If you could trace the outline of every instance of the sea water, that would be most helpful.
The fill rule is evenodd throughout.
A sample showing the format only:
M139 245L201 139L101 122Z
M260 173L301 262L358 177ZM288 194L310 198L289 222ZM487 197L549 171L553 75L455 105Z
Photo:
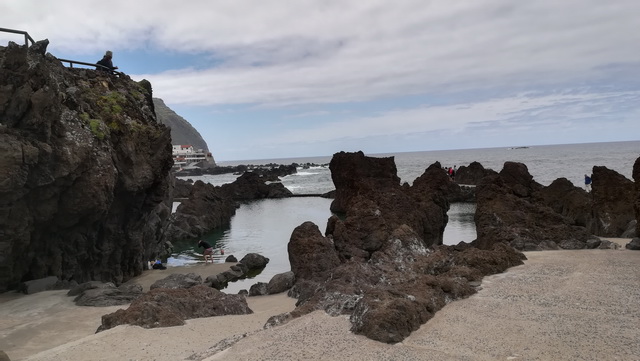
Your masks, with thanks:
M556 178L565 177L577 186L583 186L584 174L591 174L593 166L605 166L616 171L630 179L634 162L640 155L640 141L620 142L502 148L493 148L380 154L366 154L375 157L394 157L399 176L402 182L410 183L424 172L427 167L437 161L443 166L467 166L475 160L484 166L500 172L505 161L523 162L536 181L547 186ZM232 219L229 228L213 232L203 237L218 248L224 249L225 255L215 255L216 262L222 262L231 253L239 259L247 253L256 252L271 259L264 271L252 279L231 283L225 292L234 293L241 289L247 289L256 282L268 282L273 275L290 270L286 246L294 228L306 221L311 221L319 227L320 232L324 233L327 220L331 215L329 208L331 200L318 197L304 197L273 200L261 200L242 204ZM328 165L332 156L221 162L218 165L311 163L318 165L304 169L300 167L296 173L282 178L282 184L295 194L322 194L334 189ZM449 220L443 236L445 244L456 244L462 241L469 242L476 238L474 218L475 204L453 203L448 213ZM190 263L203 262L195 247L195 242L176 242L176 252L168 261L168 266L179 266ZM183 177L218 185L232 182L239 176L227 174Z

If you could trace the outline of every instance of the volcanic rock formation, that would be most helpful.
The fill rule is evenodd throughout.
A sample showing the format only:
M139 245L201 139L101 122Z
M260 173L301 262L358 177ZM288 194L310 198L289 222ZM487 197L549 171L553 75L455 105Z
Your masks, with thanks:
M468 185L477 185L481 179L487 176L498 174L493 170L484 168L479 162L475 161L468 166L461 166L457 171L455 177L456 183Z
M182 193L185 189L191 189L187 199L181 202L171 220L164 234L164 240L169 241L189 239L200 236L212 230L227 226L237 207L237 201L244 201L268 198L282 198L291 196L291 192L280 183L265 183L266 179L258 174L251 172L246 172L231 183L217 186L197 180L191 187L185 187L185 181L176 180Z
M534 181L525 164L507 161L499 174L483 178L476 190L477 207L475 216L477 239L474 243L478 248L489 249L496 243L502 242L507 243L519 250L572 249L593 248L605 245L598 238L593 236L587 229L563 214L562 205L554 204L555 209L545 203L545 194L548 203L553 203L548 194L543 191L544 187ZM567 188L566 182L557 181L550 192L563 187ZM578 198L576 209L581 204ZM561 197L559 203L565 202Z
M334 155L330 165L336 189L336 199L331 209L343 211L343 218L331 217L324 237L314 223L306 222L295 229L288 245L289 259L296 284L288 293L298 299L297 307L289 316L297 317L321 308L331 315L349 314L352 325L351 331L379 341L393 343L401 341L429 319L448 302L473 294L475 290L470 282L479 280L485 275L503 271L509 267L522 263L523 255L505 244L496 244L489 250L481 250L462 244L456 247L442 246L442 233L447 221L448 202L445 195L449 178L438 163L431 166L411 186L399 184L392 158L370 158L361 153L341 153ZM289 315L279 315L278 320L288 319Z
M48 41L42 41L29 48L12 43L0 49L0 291L15 286L19 282L51 276L80 283L91 280L110 281L118 284L140 273L155 253L162 226L171 213L168 194L170 186L169 170L172 164L169 128L157 123L152 108L149 81L136 83L125 75L117 76L88 69L66 68L54 57L45 53Z
M637 222L636 225L636 233L637 237L640 237L640 157L636 159L633 168L633 177L635 184L635 197L634 208Z
M182 239L195 238L211 230L222 227L228 224L236 209L236 203L224 192L220 188L201 181L196 181L191 188L189 198L181 202L171 219L164 234L164 240L172 241Z
M634 182L615 171L602 166L593 166L593 173L592 195L593 199L593 214L595 221L590 229L593 234L605 237L620 237L625 231L630 222L636 219L634 212L633 203L635 192Z

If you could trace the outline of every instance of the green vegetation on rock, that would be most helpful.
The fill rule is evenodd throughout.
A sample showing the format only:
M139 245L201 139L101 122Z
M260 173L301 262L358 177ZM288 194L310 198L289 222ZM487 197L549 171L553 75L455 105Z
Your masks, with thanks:
M117 115L123 113L123 105L125 104L126 100L125 96L118 92L111 92L106 95L100 97L98 101L98 105L102 107L102 113L106 112L108 114L113 114Z
M89 125L92 132L95 137L101 140L103 140L105 135L104 130L103 132L101 121L97 119L90 119L89 121Z

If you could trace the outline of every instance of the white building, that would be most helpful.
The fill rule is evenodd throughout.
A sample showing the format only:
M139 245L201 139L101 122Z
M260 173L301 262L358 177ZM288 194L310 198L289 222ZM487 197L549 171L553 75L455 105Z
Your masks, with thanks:
M207 153L202 149L195 150L192 145L172 145L172 152L174 163L174 167L179 168L185 167L195 163L206 161L210 161L212 158L211 153Z

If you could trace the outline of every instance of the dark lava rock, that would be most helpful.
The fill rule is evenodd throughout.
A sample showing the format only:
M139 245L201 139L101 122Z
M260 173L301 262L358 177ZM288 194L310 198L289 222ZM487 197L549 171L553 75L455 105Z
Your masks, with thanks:
M237 258L235 256L231 255L230 254L227 258L226 256L225 262L230 263L234 263L238 262Z
M620 237L623 238L634 238L640 236L636 233L637 223L637 222L638 221L634 220L629 223L629 224L626 229L622 234Z
M0 361L10 361L10 359L8 355L3 351L0 350Z
M245 277L245 273L239 270L229 270L221 273L217 275L217 278L226 282L234 281Z
M116 287L111 284L107 283L103 287L87 289L75 298L74 301L78 306L90 306L103 307L121 305L130 303L143 294L142 286L135 284L126 284Z
M153 283L150 287L150 289L161 288L173 289L182 288L188 288L196 286L202 284L202 277L194 273L189 273L187 274L172 274L163 279L157 281Z
M165 237L170 240L196 238L214 229L222 227L229 223L236 210L236 203L219 187L200 181L196 181L193 185L188 199L182 201L174 214L172 222L167 229Z
M602 166L594 166L592 180L593 213L595 219L593 233L599 236L608 237L620 237L625 231L630 222L636 219L632 201L636 193L634 182L628 179L617 172Z
M482 178L491 175L495 175L498 173L491 169L486 169L478 162L474 161L468 166L461 166L457 171L455 177L456 183L460 184L471 185L478 185Z
M248 253L241 261L235 265L232 265L229 270L225 271L214 276L210 276L206 278L205 283L210 286L219 290L225 288L229 282L235 281L241 279L246 278L251 271L260 270L264 268L268 263L270 259L255 253Z
M445 169L442 168L439 162L436 162L428 167L422 175L415 180L411 189L415 192L422 193L427 192L445 196L449 203L458 202L475 202L475 187L462 186L452 180L448 175ZM436 198L434 201L438 201Z
M175 182L173 190L173 197L176 198L188 198L191 192L191 189L193 185L193 182L186 181L181 179L175 178Z
M387 189L398 188L400 184L400 179L397 175L397 169L393 157L380 158L366 157L363 152L351 153L341 152L334 155L329 165L333 182L336 187L335 194L335 198L331 205L331 211L341 213L345 212L347 208L347 203L356 195L360 193L370 193L375 192L379 189Z
M165 239L171 241L181 239L193 239L213 230L228 225L238 205L236 202L268 198L282 198L291 196L291 192L280 183L273 183L267 184L267 179L259 174L252 172L246 172L232 183L216 186L197 180L193 185L187 199L181 202L173 216L172 221L165 233Z
M329 220L326 233L331 236L341 259L357 258L365 260L386 241L394 229L404 224L409 225L426 245L442 244L442 236L448 220L447 213L449 206L447 194L451 181L442 170L439 163L432 164L422 176L415 180L413 186L400 185L393 158L373 158L364 156L363 152L353 153L340 152L334 155L330 164L333 182L336 187L336 197L332 203L332 210L344 212L346 216L344 220L333 217Z
M268 258L256 253L249 253L242 258L239 263L244 265L250 270L255 270L264 268L269 262L269 258Z
M558 178L551 183L548 187L541 188L537 195L541 200L543 204L549 207L555 212L569 219L573 225L585 227L593 233L594 225L594 219L592 213L592 199L591 195L581 188L574 186L572 182L565 178Z
M370 160L361 153L337 153L330 164L336 190L335 206L344 212L343 219L333 216L328 223L325 237L313 223L305 222L293 231L288 247L290 263L296 282L287 294L298 299L292 318L320 309L331 315L349 314L353 332L379 341L393 343L401 341L429 319L448 302L471 295L477 290L468 283L479 280L485 275L503 271L509 267L521 264L524 256L507 245L500 243L483 250L467 245L449 246L436 246L446 223L447 194L451 181L438 163L429 167L413 186L397 184L392 159Z
M157 253L159 236L171 212L169 200L171 180L169 174L172 164L170 130L157 122L152 107L150 90L133 81L126 75L112 76L91 69L67 68L56 58L44 52L45 43L29 48L11 42L7 47L0 47L0 245L3 253L0 265L0 291L15 287L21 282L52 276L81 283L91 280L109 281L118 284L142 273L147 261Z
M330 239L323 237L317 226L311 222L306 222L295 228L288 244L288 253L292 272L298 277L304 279L310 278L314 275L324 275L329 273L340 264L339 258Z
M633 238L630 242L625 245L625 248L631 250L640 250L640 238L636 237L637 238Z
M633 177L635 184L635 195L634 208L636 216L636 233L640 238L640 157L636 159L633 168Z
M208 286L216 289L221 290L227 286L228 282L221 274L216 275L208 276L203 283Z
M54 289L59 281L57 277L53 276L45 278L23 282L19 284L18 290L26 294L31 294L48 290Z
M228 295L213 288L201 285L196 287L177 289L154 289L135 300L126 310L121 310L102 316L102 325L98 328L97 332L103 331L122 324L136 325L145 328L167 327L183 325L186 319L228 315L250 314L254 312L247 305L245 297L240 295Z
M555 211L536 196L543 188L539 183L535 182L523 163L506 162L502 171L497 175L485 177L477 187L476 192L477 205L475 217L478 238L473 244L479 248L484 249L491 249L492 245L499 242L504 242L520 250L569 249L580 249L586 247L586 242L593 237L585 227L575 225L572 220Z
M252 200L268 198L282 198L289 197L293 194L281 184L283 183L273 183L267 184L268 179L255 172L246 172L232 183L222 185L221 187L223 191L235 200Z
M252 285L249 290L249 296L259 296L266 295L268 294L267 287L268 284L263 282L259 282L257 283Z
M453 247L439 246L435 251L428 249L410 228L405 225L399 227L381 249L374 252L368 262L354 260L342 262L332 269L319 269L315 272L316 267L307 267L303 277L296 272L296 285L290 294L298 296L297 308L291 314L296 317L321 308L331 315L349 314L352 324L352 331L378 341L393 343L401 341L429 319L449 301L469 296L477 291L468 282L481 279L485 275L504 271L509 267L521 264L524 256L506 245L496 244L492 250L481 250L471 247L457 252ZM300 236L305 233L294 231L290 244L309 242ZM323 256L335 259L337 251L327 252ZM290 251L305 250L303 246L289 247ZM296 253L290 253L290 260L298 258Z
M267 286L267 294L274 294L284 292L290 289L294 285L295 279L295 274L291 271L282 273L276 275L272 277Z

